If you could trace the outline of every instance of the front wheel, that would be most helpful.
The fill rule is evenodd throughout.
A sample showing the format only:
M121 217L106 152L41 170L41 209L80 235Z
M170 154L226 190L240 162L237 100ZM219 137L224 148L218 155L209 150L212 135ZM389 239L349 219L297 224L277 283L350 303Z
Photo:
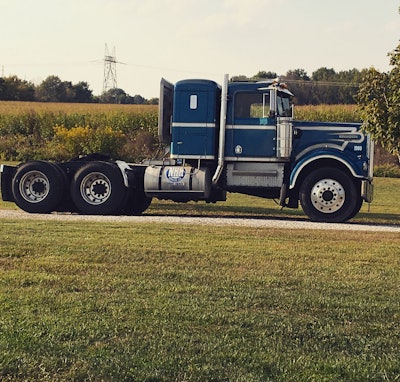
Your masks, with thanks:
M360 197L355 183L349 175L338 169L328 167L315 170L308 174L301 185L300 190L300 202L303 209L306 214L312 221L323 222L343 222L355 216L361 206Z
M107 162L90 162L77 171L71 184L71 197L75 205L80 212L85 214L100 215L105 215L118 214L122 207L123 203L126 199L127 189L124 184L122 174L117 166Z

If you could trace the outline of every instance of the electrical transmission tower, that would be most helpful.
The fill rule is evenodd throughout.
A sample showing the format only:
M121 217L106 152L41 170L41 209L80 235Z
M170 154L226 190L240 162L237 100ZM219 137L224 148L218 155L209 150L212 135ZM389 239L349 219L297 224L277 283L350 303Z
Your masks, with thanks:
M108 90L117 88L117 78L116 65L117 63L115 51L115 46L113 49L112 53L110 54L108 50L107 44L105 45L104 68L103 93L104 93L108 91Z

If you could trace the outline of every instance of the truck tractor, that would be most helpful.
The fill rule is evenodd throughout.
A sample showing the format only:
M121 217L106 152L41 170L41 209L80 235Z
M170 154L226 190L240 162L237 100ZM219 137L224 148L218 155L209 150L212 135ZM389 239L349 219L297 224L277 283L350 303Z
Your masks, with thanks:
M226 200L227 193L239 193L278 200L281 207L296 208L301 207L310 220L322 222L344 222L356 216L364 201L370 203L373 197L373 143L357 123L314 122L296 121L294 117L293 95L285 85L276 80L257 82L231 82L226 74L221 86L212 80L198 79L183 80L173 84L162 78L160 84L159 115L158 129L160 142L166 146L165 155L158 159L150 159L137 163L129 163L96 153L57 163L46 161L28 161L17 166L1 165L1 188L3 200L16 203L21 209L30 213L45 213L65 211L96 215L141 214L148 208L153 198L171 200L177 202L200 201L211 203Z

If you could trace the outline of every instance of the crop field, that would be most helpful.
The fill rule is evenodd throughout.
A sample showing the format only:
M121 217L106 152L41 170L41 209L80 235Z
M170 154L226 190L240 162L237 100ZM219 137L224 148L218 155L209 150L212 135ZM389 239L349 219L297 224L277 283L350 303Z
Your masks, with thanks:
M0 105L0 159L21 161L36 159L61 160L96 151L100 151L119 158L129 160L139 160L154 155L158 146L156 140L158 119L157 106L145 105L75 104L24 102L10 102L2 101Z
M97 151L101 151L115 157L131 161L135 161L155 156L160 148L157 141L158 105L127 105L48 103L0 101L0 159L21 161L34 159L63 160L79 155ZM357 110L354 105L339 105L333 106L322 105L318 106L304 106L296 108L296 118L314 120L358 121Z
M31 113L44 114L61 115L85 114L83 115L95 114L112 113L119 112L129 114L158 113L158 105L129 105L107 104L60 103L29 102L7 101L0 101L0 115L5 116L19 116ZM305 120L309 120L355 122L359 122L360 120L356 105L308 105L306 106L296 106L296 119Z
M8 101L0 101L0 115L23 115L30 112L34 112L40 114L46 113L61 114L92 114L120 112L131 114L137 114L147 112L157 112L158 105L133 105L84 103L62 103L40 102L30 102Z
M164 149L159 145L157 128L158 122L158 105L75 104L71 103L51 103L0 101L0 160L10 160L23 161L36 159L55 160L64 160L80 155L100 151L108 154L113 157L130 161L139 161L146 158L157 157ZM299 120L349 122L360 122L360 116L356 105L309 105L295 107L295 118ZM377 163L396 163L396 161L384 151L376 152ZM388 169L393 176L393 166ZM394 167L394 174L400 171Z

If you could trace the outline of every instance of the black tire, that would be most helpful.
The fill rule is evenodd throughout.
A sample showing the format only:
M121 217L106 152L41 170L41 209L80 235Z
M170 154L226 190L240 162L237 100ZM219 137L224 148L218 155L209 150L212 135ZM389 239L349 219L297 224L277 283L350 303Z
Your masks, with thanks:
M348 219L351 219L356 216L359 212L363 204L363 200L360 195L358 195L358 199L354 209L351 215Z
M66 186L65 175L62 174L62 170L52 163L40 161L35 161L22 164L17 170L12 182L12 191L15 202L19 208L30 213L49 213L55 210L64 198Z
M314 170L306 176L300 187L300 202L304 212L312 221L336 223L345 221L355 216L361 206L360 199L360 195L358 194L356 185L352 178L344 172L338 169L327 167Z
M128 215L141 215L150 205L152 201L152 197L147 197L144 191L135 189L132 190L124 207L122 213Z
M65 190L64 195L60 203L57 207L56 211L63 212L77 212L74 204L71 199L69 191L70 187L70 182L68 178L67 174L60 165L56 165L58 171L59 171L60 175L62 178L65 185Z
M127 189L124 184L122 175L118 167L112 163L95 161L97 162L91 162L85 165L77 171L71 184L71 197L79 212L84 214L99 215L108 215L120 213L123 203L126 199Z

